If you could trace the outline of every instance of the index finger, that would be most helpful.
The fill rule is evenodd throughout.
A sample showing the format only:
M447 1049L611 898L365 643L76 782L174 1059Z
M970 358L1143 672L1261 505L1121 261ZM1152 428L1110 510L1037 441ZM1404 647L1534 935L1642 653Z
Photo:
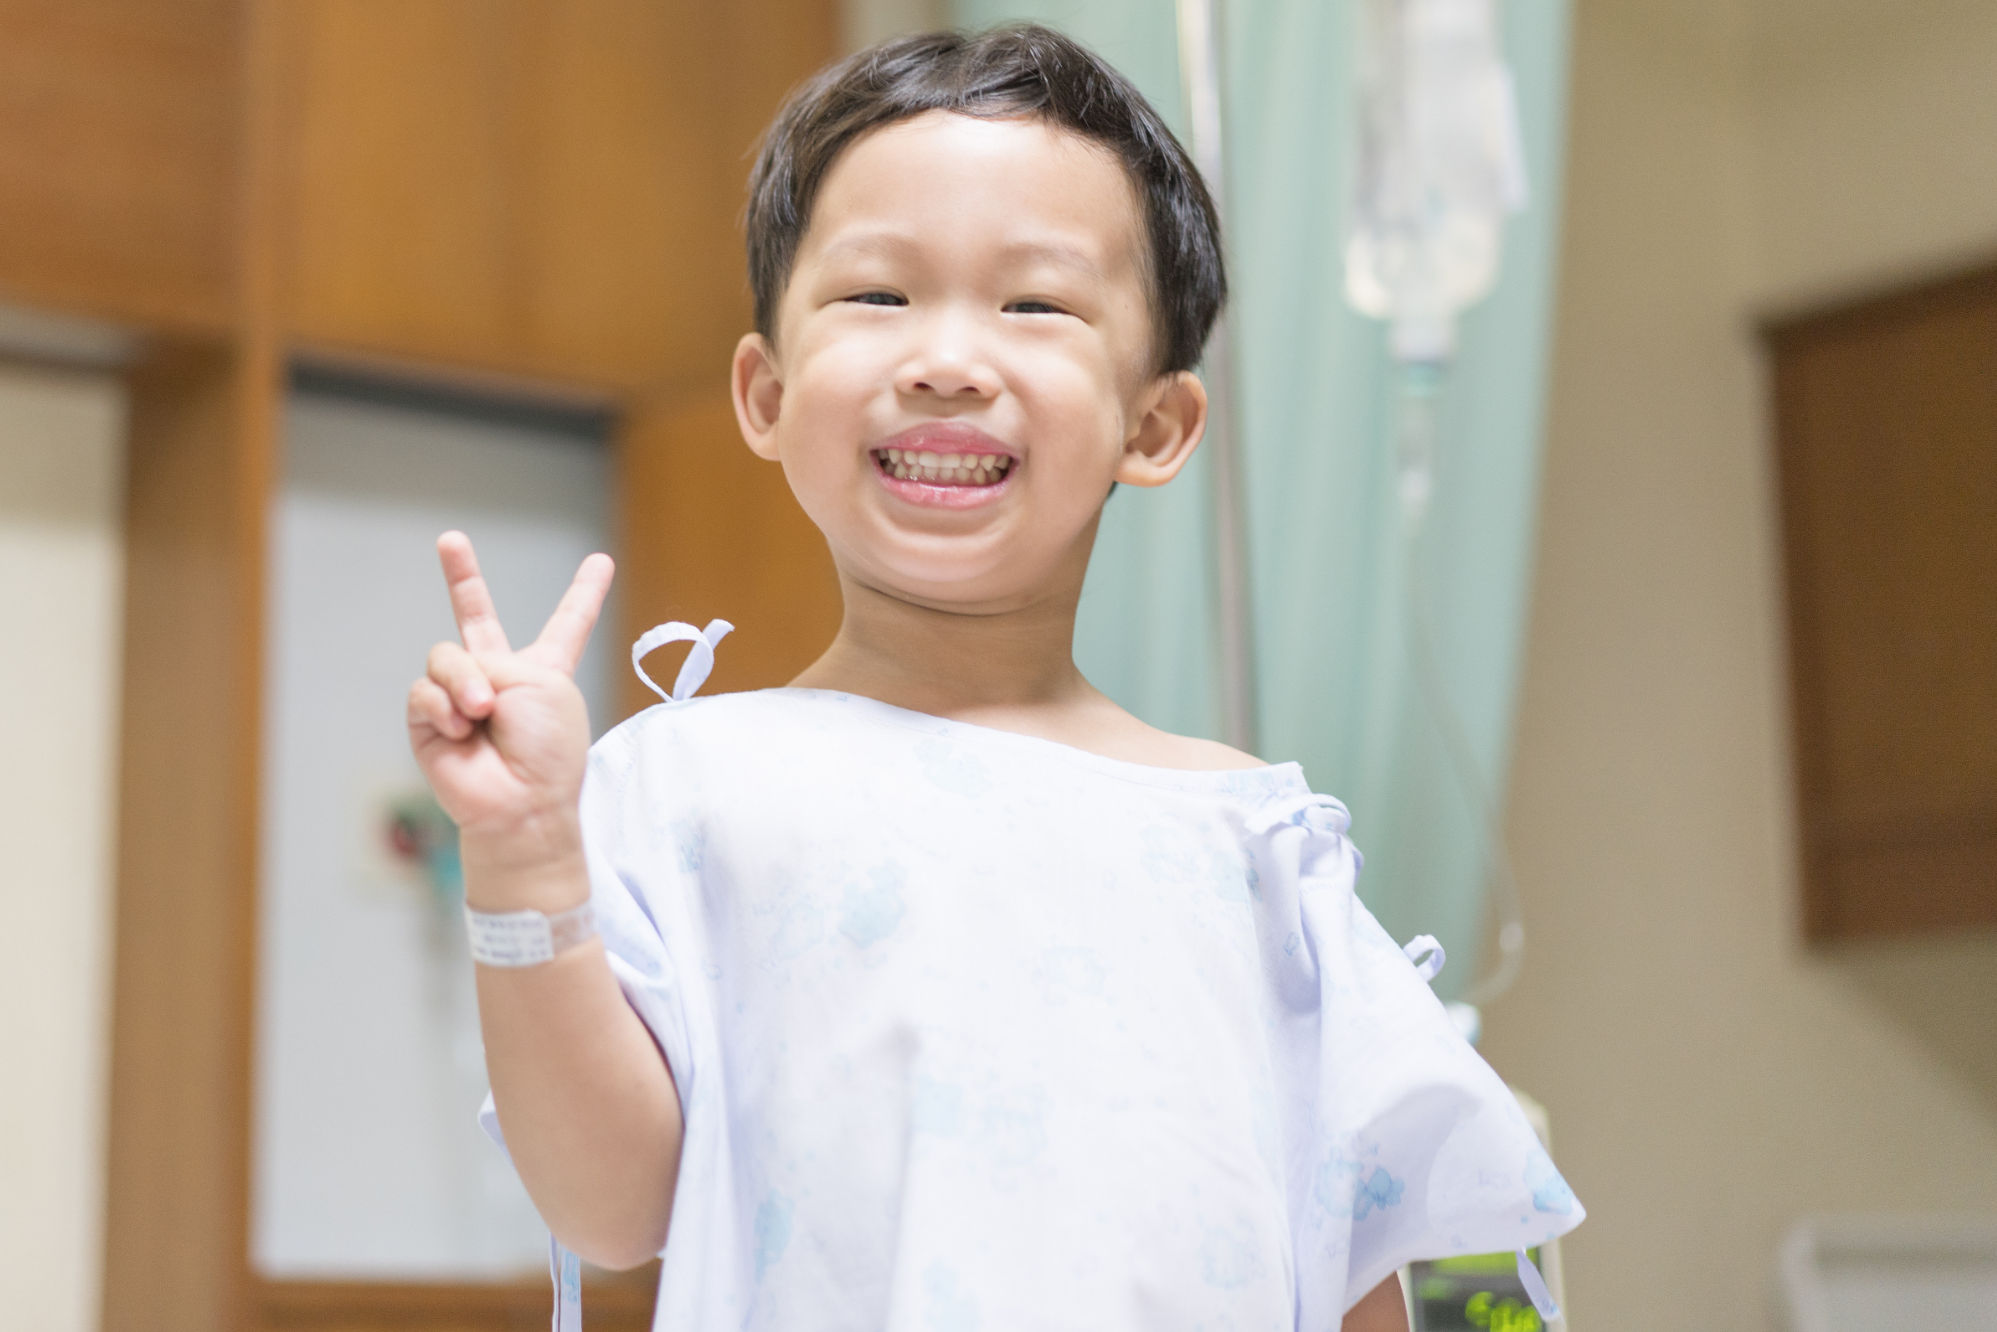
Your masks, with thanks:
M472 653L509 651L509 645L487 586L482 576L469 538L463 532L452 530L439 537L437 546L448 588L454 616L465 648Z

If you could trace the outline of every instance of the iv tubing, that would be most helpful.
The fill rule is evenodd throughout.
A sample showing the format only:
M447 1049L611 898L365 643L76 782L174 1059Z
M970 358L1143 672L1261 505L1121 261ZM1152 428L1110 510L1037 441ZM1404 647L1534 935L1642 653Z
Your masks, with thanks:
M1525 937L1522 902L1505 835L1463 722L1452 703L1439 666L1430 619L1430 600L1420 557L1422 535L1433 481L1436 399L1445 371L1440 363L1406 363L1400 366L1396 429L1396 456L1403 512L1403 562L1410 651L1417 690L1442 743L1449 766L1480 835L1485 874L1493 889L1492 906L1499 924L1497 966L1463 994L1463 1002L1482 1008L1504 994L1515 982L1522 966Z

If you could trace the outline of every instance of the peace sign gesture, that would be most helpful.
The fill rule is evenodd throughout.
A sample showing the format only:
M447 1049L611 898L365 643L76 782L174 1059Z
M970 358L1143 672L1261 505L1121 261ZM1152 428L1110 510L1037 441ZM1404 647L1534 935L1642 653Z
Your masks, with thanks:
M468 537L453 530L438 539L438 549L462 643L439 642L429 653L427 674L411 686L407 712L412 749L439 802L461 829L465 859L542 860L578 852L577 807L590 737L586 703L572 678L613 577L613 564L606 554L589 555L535 642L517 651L510 647Z

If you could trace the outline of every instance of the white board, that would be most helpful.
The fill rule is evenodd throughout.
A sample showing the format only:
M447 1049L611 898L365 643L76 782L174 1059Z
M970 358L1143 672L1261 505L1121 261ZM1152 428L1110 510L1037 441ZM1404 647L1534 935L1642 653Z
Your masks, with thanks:
M505 625L517 645L536 634L584 555L608 548L608 462L600 431L571 421L398 401L393 394L296 392L287 411L287 467L273 517L268 604L252 1259L266 1276L327 1279L475 1279L546 1270L546 1233L503 1159L474 1123L486 1087L461 921L423 873L387 849L385 809L424 790L405 738L404 698L432 643L455 634L433 542L452 526L471 534ZM598 732L609 722L606 665L618 652L598 636L579 675Z

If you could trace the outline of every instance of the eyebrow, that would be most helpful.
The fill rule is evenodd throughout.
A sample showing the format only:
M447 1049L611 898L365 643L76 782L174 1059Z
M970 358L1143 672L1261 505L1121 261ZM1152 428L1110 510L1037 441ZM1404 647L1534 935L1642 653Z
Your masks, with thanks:
M827 244L820 257L828 259L840 256L848 252L864 256L875 255L891 257L914 248L916 244L912 238L889 232L866 232L842 236Z
M1100 264L1088 253L1076 247L1054 242L1021 242L1005 247L1004 253L1008 256L1046 263L1075 270L1098 282L1106 281L1107 275Z

